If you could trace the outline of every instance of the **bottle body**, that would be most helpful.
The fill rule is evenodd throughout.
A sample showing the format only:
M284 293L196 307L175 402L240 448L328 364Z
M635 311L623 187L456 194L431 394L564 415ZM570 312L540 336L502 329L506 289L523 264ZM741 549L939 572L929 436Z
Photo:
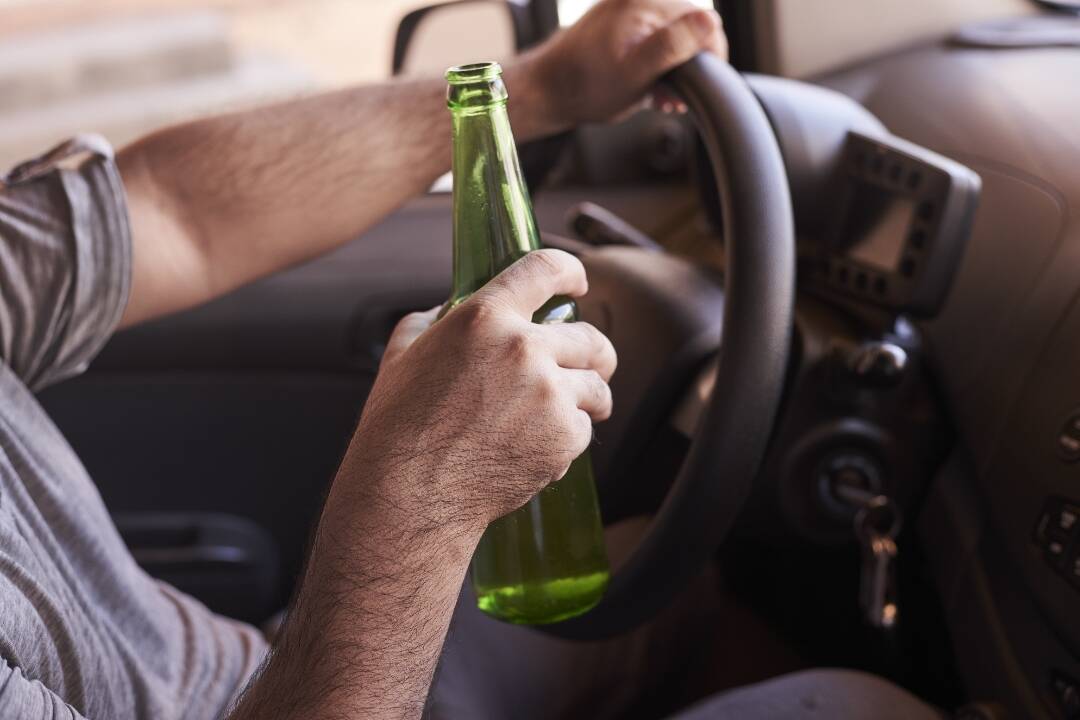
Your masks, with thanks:
M480 541L471 565L472 582L479 608L486 613L512 623L537 624L557 622L583 613L599 602L608 584L609 570L597 508L596 492L590 457L587 451L572 463L565 476L542 491L524 506L491 524Z
M522 624L541 624L555 622L579 615L594 606L602 597L609 581L609 569L590 454L586 452L573 461L563 477L543 490L522 507L491 523L479 543L471 565L473 587L481 610L502 620ZM570 298L556 297L533 316L534 323L572 322L577 320L577 306Z
M573 462L565 475L517 510L495 521L484 534L473 558L471 573L479 609L499 619L520 624L538 624L555 622L581 614L599 602L607 586L609 572L591 460L587 451ZM529 196L522 177L506 110L506 95L496 63L485 63L448 70L448 104L453 115L454 243L453 291L443 313L456 305L517 259L539 247L539 238ZM533 316L534 323L576 322L577 306L570 298L555 297Z

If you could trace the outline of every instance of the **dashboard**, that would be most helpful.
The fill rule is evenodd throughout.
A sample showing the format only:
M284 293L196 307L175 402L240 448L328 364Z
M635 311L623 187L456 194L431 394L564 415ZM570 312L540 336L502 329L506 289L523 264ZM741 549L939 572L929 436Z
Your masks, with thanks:
M1080 73L1080 56L1073 50L964 50L933 43L819 79L819 88L787 86L774 77L749 77L780 141L791 185L798 234L800 307L797 311L804 363L817 362L823 370L798 376L773 447L792 448L783 461L765 469L765 481L802 537L840 540L845 534L820 518L821 482L834 468L868 477L867 486L894 494L925 493L918 523L919 541L933 570L968 697L997 699L1019 717L1080 718L1080 390L1075 369L1080 365L1080 219L1071 209L1080 202L1073 120L1080 111L1080 87L1053 81ZM850 382L850 361L836 362L830 355L853 357L866 340L905 346L901 327L913 330L931 397L910 396L890 409L877 388ZM948 457L914 467L920 440L939 443ZM925 401L939 406L949 426L921 425ZM823 321L813 299L846 311L850 322ZM797 418L798 407L832 406L833 417L807 412ZM824 391L842 375L849 388Z
M1000 699L1018 717L1074 717L1080 714L1080 552L1075 519L1080 500L1077 414L1080 410L1080 274L1080 220L1073 209L1080 203L1075 117L1080 110L1080 85L1057 81L1080 73L1080 55L1073 48L967 49L934 42L819 79L867 107L896 134L960 161L980 176L983 186L970 237L946 302L937 316L922 323L934 372L959 435L954 457L936 480L921 533L924 544L935 550L936 573L965 682L972 693Z

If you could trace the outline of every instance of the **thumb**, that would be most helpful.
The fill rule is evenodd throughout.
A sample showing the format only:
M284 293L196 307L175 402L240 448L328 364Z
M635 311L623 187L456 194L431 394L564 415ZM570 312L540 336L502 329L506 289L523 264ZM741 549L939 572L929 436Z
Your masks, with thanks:
M628 65L638 84L644 87L651 85L663 74L692 58L700 52L710 50L726 58L726 42L721 31L720 18L714 10L693 10L680 16L647 37L630 53L627 59Z

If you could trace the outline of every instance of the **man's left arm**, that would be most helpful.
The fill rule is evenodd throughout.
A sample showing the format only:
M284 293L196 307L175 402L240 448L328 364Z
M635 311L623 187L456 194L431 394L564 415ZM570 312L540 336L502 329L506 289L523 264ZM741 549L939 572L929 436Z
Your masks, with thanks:
M324 253L360 235L410 198L422 192L450 166L450 122L444 106L445 83L435 80L394 82L350 89L174 126L152 134L123 149L117 157L128 200L134 249L132 291L121 325L128 325L196 305L262 276ZM555 133L576 123L613 117L641 98L660 75L703 50L727 52L716 13L694 8L683 0L603 0L577 24L509 65L504 76L511 95L509 110L518 140L525 141Z

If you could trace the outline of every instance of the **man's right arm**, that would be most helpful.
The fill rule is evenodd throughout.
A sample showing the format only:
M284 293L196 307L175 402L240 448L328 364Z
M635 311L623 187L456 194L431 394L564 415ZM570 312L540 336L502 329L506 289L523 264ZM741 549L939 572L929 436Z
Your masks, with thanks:
M536 325L531 314L554 294L579 296L588 289L583 268L578 260L560 251L542 250L522 258L432 327L432 312L409 316L397 327L357 430L328 497L301 589L266 666L241 698L232 720L255 718L414 718L420 715L469 559L486 525L519 506L560 476L590 442L593 422L606 419L612 410L608 381L617 364L613 347L601 333L588 324Z
M450 168L450 116L445 109L444 80L394 82L340 90L260 108L185 123L158 131L121 150L117 158L127 192L134 248L132 292L121 323L126 326L196 305L265 275L322 254L360 235ZM550 135L580 122L606 120L641 99L659 76L701 51L727 52L718 16L682 0L607 0L596 5L580 22L509 64L503 77L511 94L508 108L518 141Z

